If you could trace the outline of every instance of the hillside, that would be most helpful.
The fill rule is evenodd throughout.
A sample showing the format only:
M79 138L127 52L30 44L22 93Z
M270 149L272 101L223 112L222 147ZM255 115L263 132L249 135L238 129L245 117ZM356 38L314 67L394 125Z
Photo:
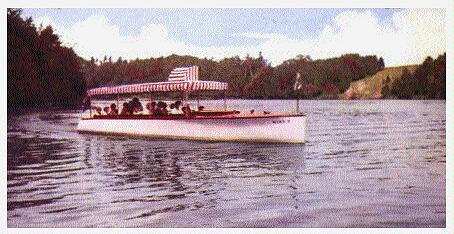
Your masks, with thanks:
M382 93L381 93L383 82L388 76L393 84L396 79L400 79L405 68L407 68L413 74L418 66L419 65L405 65L407 66L391 67L385 68L373 75L369 76L357 81L352 82L347 90L343 93L339 95L339 98L344 99L377 99L382 98Z

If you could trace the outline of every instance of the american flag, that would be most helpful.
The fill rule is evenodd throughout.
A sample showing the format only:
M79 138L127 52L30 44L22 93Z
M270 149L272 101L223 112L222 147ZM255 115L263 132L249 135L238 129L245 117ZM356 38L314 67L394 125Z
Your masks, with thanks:
M169 81L193 81L198 80L198 75L199 77L198 71L199 73L199 67L197 66L193 66L189 67L184 67L176 68L171 71L169 75Z

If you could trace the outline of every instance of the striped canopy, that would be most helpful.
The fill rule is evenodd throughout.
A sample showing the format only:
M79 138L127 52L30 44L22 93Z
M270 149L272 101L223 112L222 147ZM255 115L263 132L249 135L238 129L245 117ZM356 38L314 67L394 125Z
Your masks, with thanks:
M199 72L199 67L197 66L192 66L190 67L182 67L176 68L171 71L169 75L169 81L194 81L198 80Z
M138 93L161 92L190 91L206 91L227 90L228 84L223 82L211 81L170 81L172 82L167 82L145 83L141 84L125 85L110 87L103 87L91 89L86 92L88 96L104 95L115 94L127 94Z

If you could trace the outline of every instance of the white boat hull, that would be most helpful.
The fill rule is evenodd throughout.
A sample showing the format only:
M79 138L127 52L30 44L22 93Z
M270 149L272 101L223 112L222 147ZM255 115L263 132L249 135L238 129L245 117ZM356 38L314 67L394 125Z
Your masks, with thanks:
M306 115L263 117L253 118L226 118L180 119L176 120L160 119L81 119L77 128L78 132L83 132L105 134L115 134L143 136L161 138L183 139L217 141L240 141L263 142L300 143L304 143L305 139Z

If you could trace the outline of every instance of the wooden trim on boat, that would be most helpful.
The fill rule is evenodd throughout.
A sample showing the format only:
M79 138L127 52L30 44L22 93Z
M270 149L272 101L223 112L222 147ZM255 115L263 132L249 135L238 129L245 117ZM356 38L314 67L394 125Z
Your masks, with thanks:
M195 114L187 117L182 114L176 114L161 116L150 115L146 114L126 115L96 115L91 118L82 118L82 120L185 120L208 119L248 119L265 118L288 117L296 117L307 116L303 113L295 114L297 113L286 113L264 114L232 114L218 113L220 114L201 115Z

